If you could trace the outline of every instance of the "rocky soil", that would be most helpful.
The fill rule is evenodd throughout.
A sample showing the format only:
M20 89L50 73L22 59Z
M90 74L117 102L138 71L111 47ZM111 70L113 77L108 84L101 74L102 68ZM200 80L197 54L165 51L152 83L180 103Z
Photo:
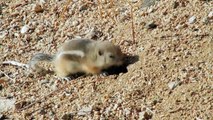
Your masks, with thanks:
M68 120L72 119L111 120L132 120L136 119L142 120L151 119L156 120L160 119L167 120L172 119L177 120L181 119L196 120L213 120L213 8L213 0L207 0L133 0L127 1L121 0L117 1L109 0L22 0L0 0L0 97L0 119L8 118L11 119L51 119L55 120L59 119ZM127 56L125 65L121 67L113 69L110 74L106 76L98 75L83 75L67 81L59 78L53 73L43 75L30 73L26 70L26 66L14 65L3 63L6 61L14 61L25 64L29 61L34 54L39 52L51 54L55 53L60 45L65 41L74 38L89 38L102 41L110 41L120 46L122 50ZM52 64L44 64L44 68L53 70Z

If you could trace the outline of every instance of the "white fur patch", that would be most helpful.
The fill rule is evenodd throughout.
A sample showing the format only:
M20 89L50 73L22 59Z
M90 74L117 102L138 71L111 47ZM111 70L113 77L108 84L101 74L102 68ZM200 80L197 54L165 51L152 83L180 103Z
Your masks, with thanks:
M66 54L79 56L80 57L84 57L85 56L84 52L77 50L73 50L71 51L67 51L61 52L58 54L56 59L59 59L62 55Z

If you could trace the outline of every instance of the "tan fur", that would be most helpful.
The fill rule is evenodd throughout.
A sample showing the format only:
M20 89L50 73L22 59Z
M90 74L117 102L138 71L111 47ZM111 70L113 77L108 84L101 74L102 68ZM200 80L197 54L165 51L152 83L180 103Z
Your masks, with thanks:
M70 74L74 74L80 72L86 73L89 74L96 74L100 73L103 69L106 69L112 66L118 66L122 64L123 62L123 55L119 47L114 45L110 42L96 41L88 39L75 39L66 42L62 45L58 52L53 60L52 60L55 67L55 72L56 72L58 76L65 77L69 75ZM50 59L50 56L46 54L39 54L41 55L33 58L34 61L33 64L36 64L37 61L44 61L45 55ZM40 59L38 58L42 58L42 60Z

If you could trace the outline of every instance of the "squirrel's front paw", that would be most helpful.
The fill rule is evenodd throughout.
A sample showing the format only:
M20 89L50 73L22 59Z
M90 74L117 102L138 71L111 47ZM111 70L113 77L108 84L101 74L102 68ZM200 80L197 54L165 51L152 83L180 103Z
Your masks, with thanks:
M69 81L73 80L73 77L61 77L55 76L56 79L63 81Z
M101 72L100 75L101 77L105 77L109 75L109 73L107 72Z

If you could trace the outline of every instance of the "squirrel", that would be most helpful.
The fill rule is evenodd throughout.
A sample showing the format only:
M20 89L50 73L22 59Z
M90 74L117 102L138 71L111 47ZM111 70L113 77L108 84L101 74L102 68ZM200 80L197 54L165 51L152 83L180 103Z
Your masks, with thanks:
M119 46L117 46L109 42L105 41L95 41L91 39L82 39L78 38L80 39L73 39L66 42L60 47L58 52L54 55L45 54L43 53L39 53L33 56L29 63L28 63L30 68L34 69L34 70L42 72L44 69L38 66L38 62L45 61L52 62L55 68L55 71L58 77L66 77L71 74L79 73L94 74L98 74L102 72L102 70L106 69L113 66L119 66L123 64L123 60L124 56Z

